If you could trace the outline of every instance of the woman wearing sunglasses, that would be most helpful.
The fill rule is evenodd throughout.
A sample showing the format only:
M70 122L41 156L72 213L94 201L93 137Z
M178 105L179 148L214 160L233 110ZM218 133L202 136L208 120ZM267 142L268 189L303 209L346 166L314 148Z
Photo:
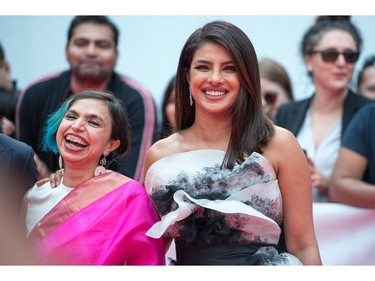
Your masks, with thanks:
M312 79L315 89L311 97L284 105L278 111L276 118L277 124L290 130L296 137L307 155L311 170L313 199L314 202L330 202L328 193L329 181L338 153L343 135L349 122L360 107L366 104L371 100L355 94L349 88L349 84L352 80L353 72L361 50L362 40L359 31L350 21L350 16L322 16L317 18L316 22L308 29L303 38L301 46L301 52L309 74Z
M292 86L291 81L287 72L285 68L281 64L274 60L268 58L264 58L259 61L260 80L261 84L262 102L263 108L268 116L273 120L274 120L277 112L280 106L286 103L294 100Z

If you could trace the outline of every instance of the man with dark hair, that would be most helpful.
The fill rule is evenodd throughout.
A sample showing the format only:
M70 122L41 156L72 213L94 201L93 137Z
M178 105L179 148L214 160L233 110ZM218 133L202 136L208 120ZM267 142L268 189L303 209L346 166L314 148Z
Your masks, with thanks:
M16 82L12 80L11 75L11 70L10 65L5 56L5 51L0 43L0 132L15 138L15 113L16 105L19 94L19 92L16 87Z
M118 59L118 51L117 47L119 32L117 28L107 16L75 16L72 21L68 30L68 39L65 52L66 58L70 66L69 70L44 77L35 82L20 95L16 112L17 138L31 146L36 153L39 172L39 178L49 177L50 173L59 169L58 156L48 152L42 151L40 137L48 116L56 110L66 98L73 94L87 89L111 92L121 100L127 111L131 128L131 151L120 160L110 163L109 169L119 172L138 181L143 182L143 165L146 152L154 141L156 125L156 110L154 101L151 94L135 81L124 75L117 73L114 69Z

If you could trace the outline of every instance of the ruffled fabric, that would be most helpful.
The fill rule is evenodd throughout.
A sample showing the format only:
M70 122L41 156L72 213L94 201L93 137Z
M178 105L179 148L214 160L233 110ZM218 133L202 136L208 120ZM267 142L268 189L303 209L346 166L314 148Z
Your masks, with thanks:
M198 150L168 156L156 162L149 168L145 181L145 186L157 209L162 218L147 231L147 235L155 238L164 237L174 238L176 243L177 259L176 264L194 264L199 263L197 256L200 255L202 264L241 264L245 263L254 264L298 264L299 260L287 254L279 255L276 249L280 237L283 218L281 194L273 167L266 158L257 153L253 153L241 164L236 166L231 170L220 168L225 152L216 150Z

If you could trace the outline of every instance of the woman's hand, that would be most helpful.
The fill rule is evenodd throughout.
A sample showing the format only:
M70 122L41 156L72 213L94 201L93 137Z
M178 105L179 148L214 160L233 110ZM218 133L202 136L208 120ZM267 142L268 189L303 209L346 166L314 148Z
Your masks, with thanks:
M39 186L40 186L49 181L51 184L51 185L53 188L58 186L61 182L63 175L63 169L59 169L61 170L57 170L55 173L51 173L49 177L50 178L44 178L36 182L36 185Z

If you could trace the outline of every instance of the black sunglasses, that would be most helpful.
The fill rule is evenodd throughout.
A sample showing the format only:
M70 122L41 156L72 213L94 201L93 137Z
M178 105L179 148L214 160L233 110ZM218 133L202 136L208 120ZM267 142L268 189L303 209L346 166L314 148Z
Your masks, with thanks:
M273 92L265 92L263 96L264 99L267 104L272 105L276 102L277 98L277 93Z
M331 62L329 63L335 62L340 54L342 54L343 55L346 62L347 63L352 63L350 64L357 62L357 61L359 57L359 52L349 51L339 52L335 50L313 50L309 53L312 54L318 53L320 54L323 61L326 62Z

